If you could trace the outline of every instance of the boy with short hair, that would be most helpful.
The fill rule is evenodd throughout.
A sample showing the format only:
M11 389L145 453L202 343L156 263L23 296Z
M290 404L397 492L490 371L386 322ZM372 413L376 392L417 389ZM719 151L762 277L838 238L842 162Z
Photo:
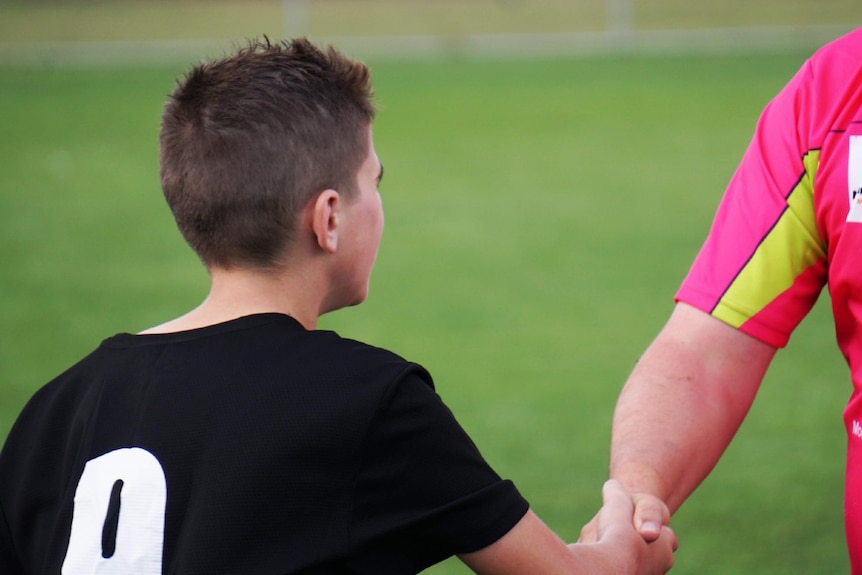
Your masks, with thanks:
M566 545L533 514L516 488L492 470L434 391L429 372L393 353L315 329L319 315L364 301L383 227L382 203L377 188L384 171L374 149L370 125L374 118L369 69L332 49L322 50L303 39L281 44L255 43L227 58L195 67L176 88L164 111L160 141L162 188L182 234L208 268L212 290L200 306L181 317L137 334L118 334L35 394L16 422L0 455L0 563L3 573L193 573L413 574L456 553L477 573L663 573L672 566L675 537L668 528L656 542L646 544L631 525L631 499L613 482L606 484L600 541L590 545Z

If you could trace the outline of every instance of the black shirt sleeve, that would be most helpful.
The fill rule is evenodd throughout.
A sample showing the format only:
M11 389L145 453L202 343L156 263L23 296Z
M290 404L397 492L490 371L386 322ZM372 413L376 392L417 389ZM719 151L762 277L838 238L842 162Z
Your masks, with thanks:
M474 551L489 545L507 533L526 513L528 504L510 481L503 480L492 470L472 441L427 381L415 373L409 373L394 384L370 428L363 456L354 510L352 539L380 551L380 555L399 555L408 570L418 571L454 554Z
M2 507L0 507L0 565L3 569L2 572L6 575L24 574L24 570L20 565L17 555L15 551L11 533Z

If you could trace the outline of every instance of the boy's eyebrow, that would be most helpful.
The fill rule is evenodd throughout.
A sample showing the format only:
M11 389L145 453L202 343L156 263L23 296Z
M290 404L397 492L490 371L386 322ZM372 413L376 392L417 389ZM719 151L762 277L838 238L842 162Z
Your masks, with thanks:
M376 179L378 185L383 178L384 170L382 163L380 165L380 170L378 175Z

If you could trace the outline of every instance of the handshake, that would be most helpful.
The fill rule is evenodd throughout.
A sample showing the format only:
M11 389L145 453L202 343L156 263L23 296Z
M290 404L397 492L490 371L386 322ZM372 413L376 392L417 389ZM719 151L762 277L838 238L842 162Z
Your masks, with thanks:
M674 565L673 553L678 547L677 537L669 526L670 514L666 505L656 497L646 494L629 494L617 480L608 480L603 487L603 507L591 521L582 529L578 543L569 546L573 549L586 546L595 546L599 560L607 559L608 563L598 562L591 573L635 573L644 575L666 573Z
M458 555L478 575L520 575L524 573L579 575L661 575L672 569L677 542L676 536L667 524L669 520L668 508L655 497L629 494L617 480L608 480L603 487L603 507L590 523L583 528L579 542L567 545L556 535L531 511L505 535L493 544L477 552ZM643 522L639 519L657 511L661 520ZM640 523L640 529L634 527Z

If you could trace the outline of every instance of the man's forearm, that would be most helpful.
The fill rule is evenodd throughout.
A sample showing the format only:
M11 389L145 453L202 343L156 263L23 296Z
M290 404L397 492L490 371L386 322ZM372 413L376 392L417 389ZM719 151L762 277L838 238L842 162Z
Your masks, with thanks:
M713 468L730 442L749 409L775 350L693 308L681 304L674 312L668 323L640 360L623 389L614 414L611 456L611 477L619 480L632 493L650 493L664 501L673 513Z

